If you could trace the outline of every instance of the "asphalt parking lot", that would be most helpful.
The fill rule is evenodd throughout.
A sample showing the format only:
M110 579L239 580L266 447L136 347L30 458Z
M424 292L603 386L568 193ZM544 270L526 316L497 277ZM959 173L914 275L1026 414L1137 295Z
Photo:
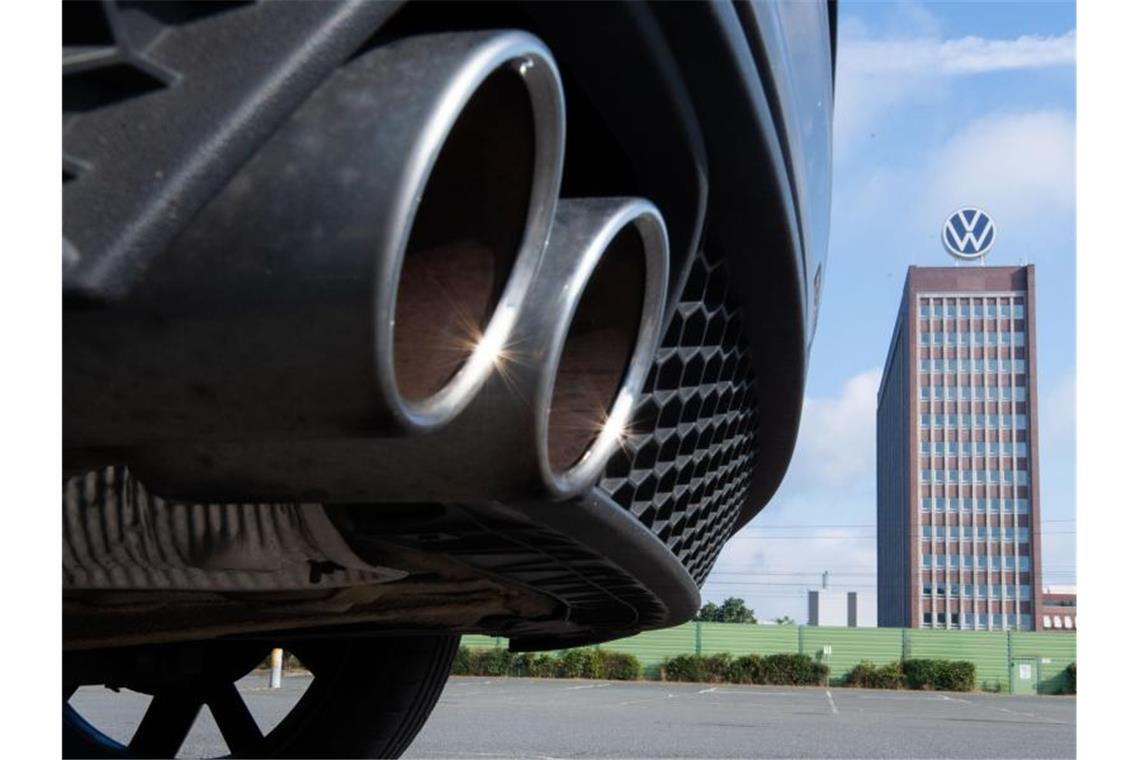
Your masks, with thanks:
M452 677L425 728L404 756L412 758L686 757L953 758L1075 758L1075 698L809 688L721 686L669 683L499 679ZM73 706L108 734L125 740L128 729L145 707L146 697L85 686L72 699ZM287 677L281 690L268 690L263 677L249 677L238 685L258 722L266 730L287 711L309 682L306 676ZM182 750L186 756L217 756L226 752L205 710Z

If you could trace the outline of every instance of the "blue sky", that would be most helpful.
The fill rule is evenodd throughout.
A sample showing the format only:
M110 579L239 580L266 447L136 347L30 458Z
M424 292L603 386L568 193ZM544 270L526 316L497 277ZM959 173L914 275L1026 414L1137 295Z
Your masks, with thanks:
M806 589L818 585L818 572L831 570L831 587L864 592L869 623L874 621L875 551L875 396L908 265L948 266L938 235L944 218L961 205L979 205L993 215L1000 234L988 261L993 265L1036 264L1037 273L1038 384L1044 575L1046 584L1075 584L1075 9L1073 3L862 3L840 2L831 235L819 327L814 343L799 442L789 474L773 501L727 546L703 591L705 601L742 595L761 617L806 618Z

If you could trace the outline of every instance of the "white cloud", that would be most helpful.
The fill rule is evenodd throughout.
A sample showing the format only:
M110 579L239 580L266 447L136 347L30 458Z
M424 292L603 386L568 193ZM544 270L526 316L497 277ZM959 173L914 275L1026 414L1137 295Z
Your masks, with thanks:
M938 223L953 209L966 204L983 206L1006 227L1029 231L1059 211L1071 212L1075 203L1075 125L1071 115L1057 111L1038 111L1029 113L992 115L973 121L938 150L924 170L920 186L925 189L926 213L933 215Z
M945 40L930 36L873 39L866 36L862 24L841 24L837 66L835 140L837 158L843 159L855 138L874 132L876 124L897 105L946 96L948 83L954 78L998 72L1075 65L1076 31L1056 36L1025 35L1014 39L991 39L974 36Z
M1075 124L1073 114L1055 110L1040 110L1020 113L995 113L969 121L917 163L869 166L863 174L850 173L836 189L833 237L847 248L863 245L882 252L881 265L892 268L903 262L922 263L943 257L938 234L947 215L964 205L986 208L998 225L997 253L1004 264L1027 258L1043 263L1046 252L1067 250L1062 243L1073 236L1075 205ZM891 219L890 245L883 246L883 220ZM832 255L841 255L842 250L833 249Z
M875 421L878 386L882 370L874 368L846 380L839 398L805 399L796 449L783 491L792 490L805 485L827 488L844 488L874 472L875 457Z

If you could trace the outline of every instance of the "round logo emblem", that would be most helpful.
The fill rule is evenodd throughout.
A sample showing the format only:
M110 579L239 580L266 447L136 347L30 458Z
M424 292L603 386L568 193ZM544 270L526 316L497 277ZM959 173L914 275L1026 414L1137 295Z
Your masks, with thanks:
M982 257L992 248L996 235L995 225L989 215L981 209L966 207L953 212L945 221L942 236L944 246L949 254L958 258L970 260Z

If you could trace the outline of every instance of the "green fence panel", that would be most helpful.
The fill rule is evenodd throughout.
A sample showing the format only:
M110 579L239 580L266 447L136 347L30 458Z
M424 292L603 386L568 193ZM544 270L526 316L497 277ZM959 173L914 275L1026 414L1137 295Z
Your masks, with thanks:
M841 683L852 668L861 660L868 660L880 665L900 660L902 655L902 629L888 629L803 626L803 651L818 661L828 664L832 683ZM831 646L831 653L828 657L823 654L827 646Z
M495 637L480 635L462 635L460 645L472 649L482 649L505 648L508 646L508 640L501 637Z
M688 623L669 629L649 631L630 637L603 643L601 647L605 650L632 654L637 657L644 669L644 677L654 679L658 678L660 664L665 658L679 654L695 652L696 636L696 623Z
M973 661L976 667L976 681L978 688L996 687L1004 691L1009 690L1009 638L1004 631L972 631L921 629L912 629L907 631L909 646L909 658L914 659L944 659Z
M1076 635L1041 632L1010 632L1010 650L1014 657L1029 657L1038 658L1038 692L1044 694L1066 693L1072 688L1065 668L1076 660Z
M763 625L720 623L701 623L702 654L728 653L734 656L753 654L767 655L777 653L794 653L798 651L798 634L797 627L792 625Z

